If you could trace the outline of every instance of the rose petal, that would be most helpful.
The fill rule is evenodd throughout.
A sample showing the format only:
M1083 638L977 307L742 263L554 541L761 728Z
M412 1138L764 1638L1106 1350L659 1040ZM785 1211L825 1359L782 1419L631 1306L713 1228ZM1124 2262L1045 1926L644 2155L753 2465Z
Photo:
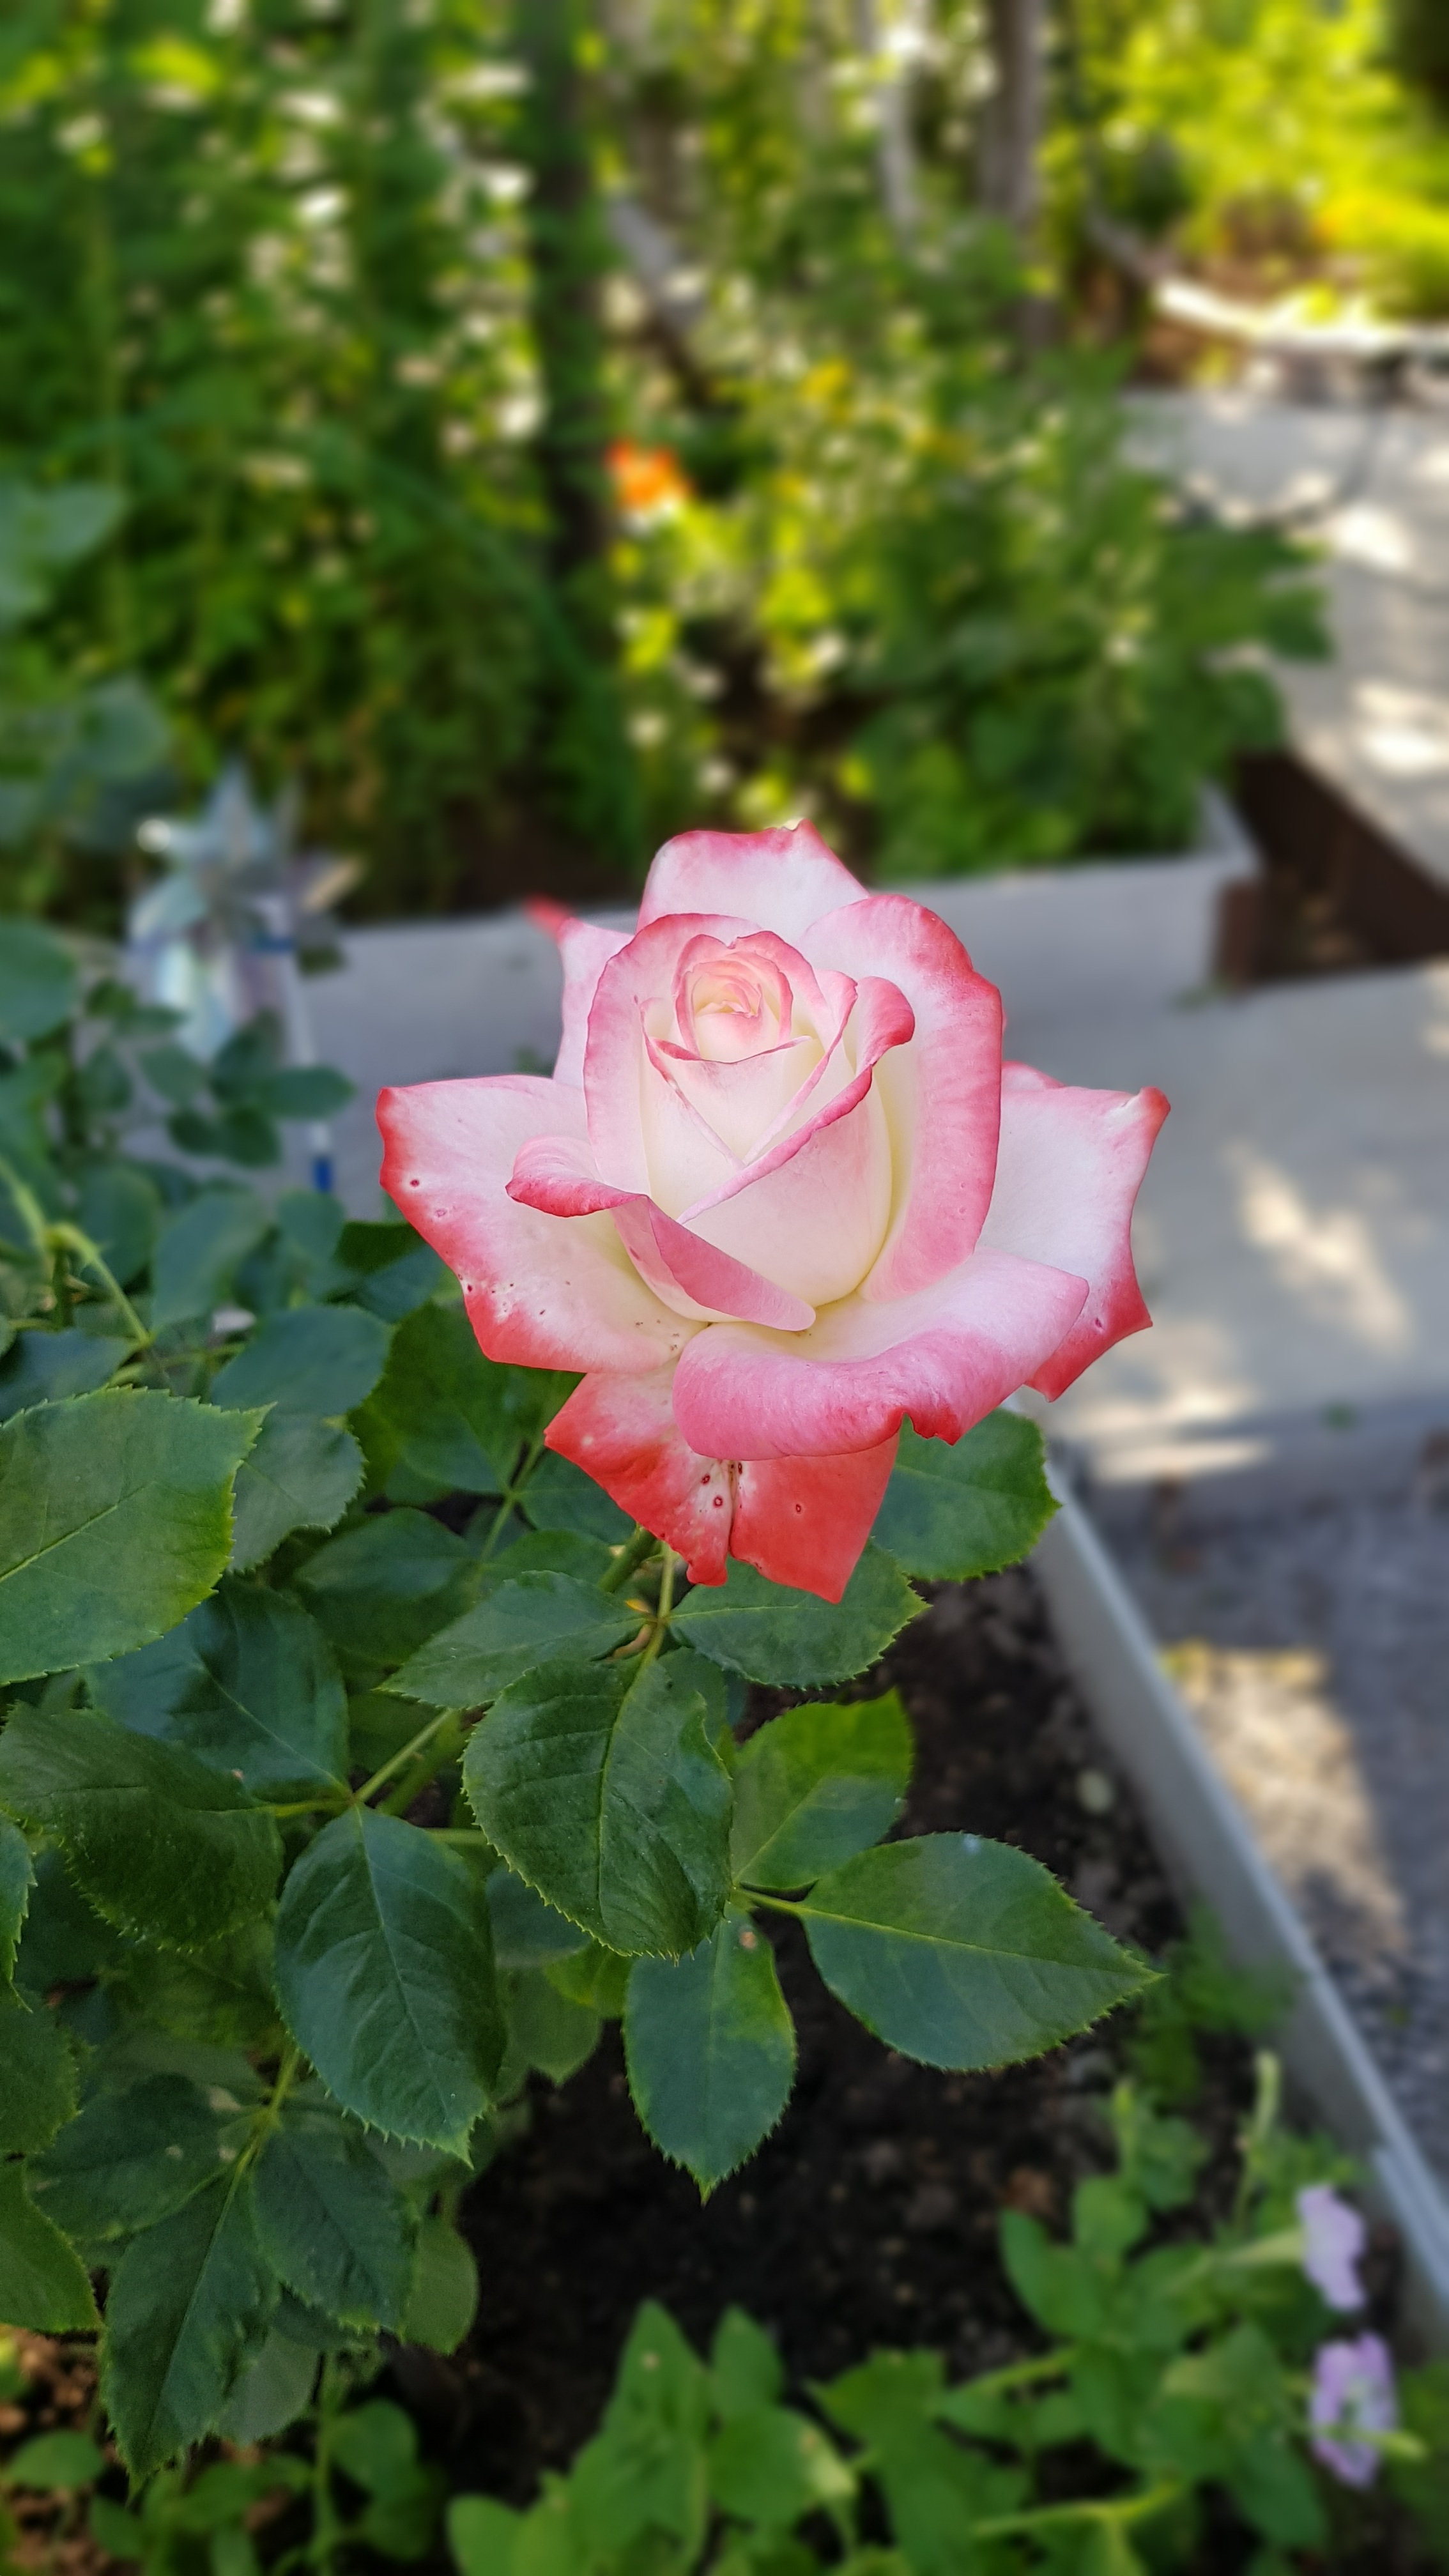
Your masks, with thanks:
M672 1370L667 1368L639 1375L597 1374L586 1376L548 1426L545 1445L579 1466L606 1490L622 1509L685 1557L689 1581L704 1584L723 1583L733 1507L732 1472L722 1461L694 1455L680 1435L671 1404Z
M894 1182L890 1232L861 1294L885 1303L932 1284L958 1267L974 1249L990 1204L997 1149L1002 1014L999 993L976 971L959 939L936 916L903 896L881 896L858 901L814 924L807 943L812 962L841 969L855 978L884 976L905 995L915 1016L914 1040L882 1060L875 1080L890 1133Z
M569 916L561 907L535 899L526 908L532 917L557 939L563 967L562 1036L552 1078L581 1089L589 1014L603 966L628 942L630 932L607 928Z
M750 834L699 831L683 834L663 845L651 865L640 908L640 927L675 913L728 912L799 943L812 921L860 897L860 884L833 854L810 822Z
M1135 1275L1131 1244L1131 1214L1155 1139L1168 1112L1167 1099L1155 1088L1132 1095L1064 1086L1028 1067L1009 1065L1003 1071L1000 1144L995 1191L981 1238L982 1248L993 1247L1082 1275L1089 1283L1089 1295L1073 1330L1029 1378L1040 1393L1054 1399L1118 1340L1149 1325L1151 1319Z
M894 1438L869 1451L828 1458L795 1458L737 1465L693 1452L679 1431L671 1403L673 1371L665 1369L638 1376L588 1375L548 1426L546 1446L573 1461L605 1488L621 1508L684 1556L689 1582L714 1586L725 1580L727 1554L752 1564L771 1579L838 1602L870 1533L897 1452Z
M640 1090L647 1068L644 1011L662 999L671 1006L679 960L692 941L707 933L723 943L749 932L749 923L729 918L676 915L641 929L603 966L590 1010L583 1074L589 1136L599 1176L622 1188L656 1194L647 1159ZM656 1029L653 1035L680 1037L676 1029Z
M789 1332L814 1322L814 1309L676 1222L643 1193L627 1193L597 1179L585 1140L550 1136L530 1140L520 1151L507 1190L511 1201L569 1221L605 1212L612 1215L629 1256L659 1296L697 1319L745 1318Z
M652 1295L625 1251L611 1218L601 1215L568 1224L511 1201L506 1190L521 1146L539 1134L583 1132L582 1094L567 1085L529 1076L502 1076L387 1089L379 1096L377 1114L385 1145L381 1180L396 1206L460 1277L470 1318L483 1350L493 1358L542 1368L650 1368L674 1357L695 1328Z
M898 1451L897 1434L875 1448L845 1454L746 1461L738 1465L729 1553L755 1567L768 1578L838 1603L870 1534Z
M981 1251L936 1286L887 1307L853 1298L827 1311L809 1331L789 1338L739 1323L710 1326L683 1351L675 1380L675 1412L685 1439L702 1452L739 1459L842 1453L873 1448L896 1432L907 1415L920 1433L954 1442L1039 1370L1072 1327L1087 1295L1085 1280L999 1251Z

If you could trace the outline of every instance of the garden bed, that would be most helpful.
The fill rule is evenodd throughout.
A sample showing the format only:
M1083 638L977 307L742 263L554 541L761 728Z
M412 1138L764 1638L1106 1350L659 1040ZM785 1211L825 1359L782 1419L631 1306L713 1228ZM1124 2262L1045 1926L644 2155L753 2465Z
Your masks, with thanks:
M698 2345L733 2300L771 2327L797 2384L830 2376L879 2346L925 2344L944 2351L952 2377L1012 2361L1039 2341L1003 2273L996 2235L1003 2208L1020 2207L1061 2227L1075 2182L1111 2161L1102 2098L1128 2063L1134 2023L1123 2014L1037 2062L992 2075L946 2075L885 2052L824 1990L787 1925L778 1956L800 2039L800 2073L787 2115L753 2161L702 2206L689 2178L666 2167L642 2134L628 2099L616 2033L562 2090L535 2079L532 2127L473 2194L468 2221L483 2287L471 2344L452 2364L405 2354L395 2373L469 2483L524 2500L544 2468L561 2468L598 2421L627 2326L641 2298L660 2298ZM872 1678L901 1688L920 1750L904 1831L967 1827L1019 1845L1045 1863L1118 1935L1160 1953L1185 1927L1130 1794L1108 1764L1046 1623L1034 1578L1019 1569L964 1588L944 1587ZM1241 2039L1205 2043L1205 2082L1192 2112L1214 2144L1202 2189L1209 2210L1229 2188L1238 2123L1251 2095L1251 2052ZM1391 2308L1392 2244L1379 2235L1377 2270L1381 2307Z

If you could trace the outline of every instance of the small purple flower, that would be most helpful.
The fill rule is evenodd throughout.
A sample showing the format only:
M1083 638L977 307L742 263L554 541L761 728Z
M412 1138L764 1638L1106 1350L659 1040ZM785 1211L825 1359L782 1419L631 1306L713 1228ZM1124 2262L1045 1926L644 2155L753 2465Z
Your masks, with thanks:
M1310 2446L1315 2456L1342 2484L1367 2489L1377 2474L1380 2453L1369 2443L1351 2439L1352 2432L1385 2433L1398 2426L1398 2410L1392 2358L1382 2338L1367 2332L1356 2339L1331 2341L1318 2349L1309 2407L1310 2422L1317 2430ZM1328 2427L1347 2432L1350 2438L1330 2438Z
M1308 2186L1297 2194L1296 2207L1304 2233L1303 2270L1330 2307L1343 2311L1359 2309L1365 2300L1357 2269L1367 2238L1363 2218L1327 2183Z

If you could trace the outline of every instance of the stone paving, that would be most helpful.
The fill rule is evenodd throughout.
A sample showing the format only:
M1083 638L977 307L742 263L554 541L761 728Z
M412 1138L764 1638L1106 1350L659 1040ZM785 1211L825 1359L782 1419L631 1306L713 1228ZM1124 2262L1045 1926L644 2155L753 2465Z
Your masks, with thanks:
M1281 664L1275 672L1288 703L1294 740L1305 756L1425 868L1449 883L1449 414L1398 407L1359 408L1293 405L1237 390L1144 397L1133 403L1140 445L1230 517L1277 516L1323 546L1335 658L1326 664Z

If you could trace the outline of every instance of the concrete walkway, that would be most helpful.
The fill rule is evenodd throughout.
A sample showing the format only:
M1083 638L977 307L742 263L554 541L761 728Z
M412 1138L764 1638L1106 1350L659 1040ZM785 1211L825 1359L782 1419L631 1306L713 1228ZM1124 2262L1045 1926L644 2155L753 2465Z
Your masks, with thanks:
M1413 1441L1449 1417L1449 963L1360 974L1226 998L1203 991L1218 889L1244 862L1229 855L1032 874L923 888L1007 999L1010 1051L1067 1080L1130 1090L1155 1081L1174 1103L1140 1206L1137 1255L1157 1329L1118 1347L1049 1413L1106 1484L1188 1475L1220 1480L1278 1458L1340 1480L1344 1461L1369 1434ZM311 987L319 1053L352 1073L361 1096L337 1127L339 1186L359 1214L378 1208L372 1102L381 1083L549 1066L557 1038L560 977L553 944L520 916L351 933L346 971Z
M1306 757L1427 870L1449 883L1449 416L1399 407L1353 409L1288 405L1236 391L1143 397L1134 402L1139 448L1231 517L1280 517L1323 546L1335 657L1329 664L1282 664L1276 673L1288 703L1294 740Z

